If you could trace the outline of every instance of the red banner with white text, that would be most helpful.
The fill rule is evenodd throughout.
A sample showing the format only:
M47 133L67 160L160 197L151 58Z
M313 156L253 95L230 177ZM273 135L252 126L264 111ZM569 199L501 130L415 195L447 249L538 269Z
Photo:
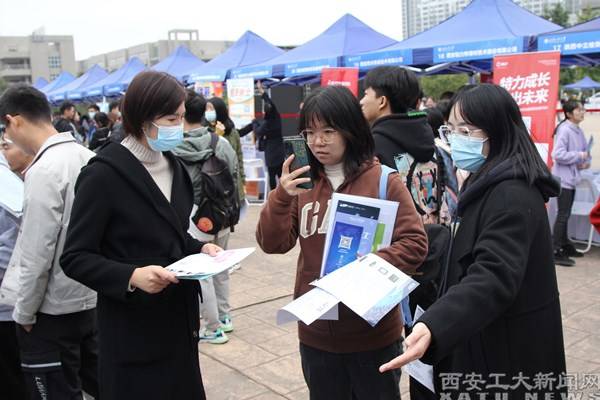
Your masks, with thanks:
M560 52L537 52L535 53L524 53L511 55L495 56L493 63L493 76L494 82L509 91L519 106L525 123L540 153L546 162L551 166L551 153L553 145L553 134L555 126L556 110L558 99L560 64Z
M358 92L359 68L323 68L321 74L321 86L341 86L346 87L356 96L358 96Z

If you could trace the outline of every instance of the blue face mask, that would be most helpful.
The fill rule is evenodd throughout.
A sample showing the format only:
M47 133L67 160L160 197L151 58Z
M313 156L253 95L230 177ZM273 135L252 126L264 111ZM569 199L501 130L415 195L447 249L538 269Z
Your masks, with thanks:
M153 150L158 151L168 151L173 149L183 142L183 124L174 126L160 126L152 123L158 130L157 138L153 139L147 136L146 137L149 145Z
M216 113L216 111L212 110L208 110L210 111L206 111L205 116L206 120L211 123L215 122L217 118Z
M476 138L458 134L451 134L449 139L451 150L451 156L457 168L465 170L474 173L478 171L485 162L486 158L483 154L483 144L489 139Z

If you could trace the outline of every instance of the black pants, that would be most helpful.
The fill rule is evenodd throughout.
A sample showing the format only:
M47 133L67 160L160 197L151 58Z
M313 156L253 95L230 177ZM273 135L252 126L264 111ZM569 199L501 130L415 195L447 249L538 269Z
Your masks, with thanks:
M568 221L570 217L575 194L575 189L567 189L563 188L558 198L558 210L553 231L553 237L554 249L557 250L570 243L567 232L568 226Z
M20 364L19 349L15 329L15 323L11 321L0 321L0 391L2 398L18 400L25 400L29 398L27 389Z
M384 348L372 351L341 354L330 353L307 346L301 343L300 350L303 374L310 392L310 400L400 400L399 382L401 373L399 369L381 374L378 367L401 354L401 343L398 341Z
M284 164L280 164L272 167L268 167L269 181L270 188L271 190L275 189L276 185L276 177L281 178L282 166Z
M31 393L31 399L63 400L83 400L82 389L98 399L97 346L96 310L89 310L81 312L57 316L40 313L37 314L37 320L29 334L19 324L17 328L17 335L20 347L21 363L27 384Z

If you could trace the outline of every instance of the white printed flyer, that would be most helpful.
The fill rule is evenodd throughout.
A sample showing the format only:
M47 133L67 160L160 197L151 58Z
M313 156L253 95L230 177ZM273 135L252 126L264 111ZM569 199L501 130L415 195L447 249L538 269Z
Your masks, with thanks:
M395 307L418 286L417 282L380 257L374 254L368 254L312 283L315 286L325 291L344 304L370 324L374 326L389 312Z
M174 272L179 279L194 279L199 280L206 279L212 276L227 270L239 263L255 251L255 248L243 248L239 249L225 250L219 253L214 257L207 254L201 253L188 256L166 267L167 270Z
M284 307L277 312L277 324L280 325L299 320L308 325L318 319L327 320L338 320L338 309L337 304L340 302L333 296L319 288L314 288L301 296Z
M3 190L0 190L0 206L15 217L20 217L23 211L24 191L24 185L22 180L18 176L11 172L8 166L0 165L0 186Z
M420 383L434 393L435 393L435 390L433 378L434 371L432 366L424 363L419 360L416 360L409 363L402 368L403 370ZM413 320L415 324L424 313L424 310L419 306L417 305L415 313Z

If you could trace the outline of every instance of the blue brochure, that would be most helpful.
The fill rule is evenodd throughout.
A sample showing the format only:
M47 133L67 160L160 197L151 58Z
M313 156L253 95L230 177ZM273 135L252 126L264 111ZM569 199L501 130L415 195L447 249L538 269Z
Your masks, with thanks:
M345 201L339 201L337 207L334 217L335 218L330 246L323 273L325 275L352 262L357 259L358 254L365 255L371 252L378 229L379 224L378 220L380 212L379 208Z
M350 263L356 259L363 230L360 226L346 224L338 221L335 225L332 239L331 246L325 268L325 274L327 274Z

